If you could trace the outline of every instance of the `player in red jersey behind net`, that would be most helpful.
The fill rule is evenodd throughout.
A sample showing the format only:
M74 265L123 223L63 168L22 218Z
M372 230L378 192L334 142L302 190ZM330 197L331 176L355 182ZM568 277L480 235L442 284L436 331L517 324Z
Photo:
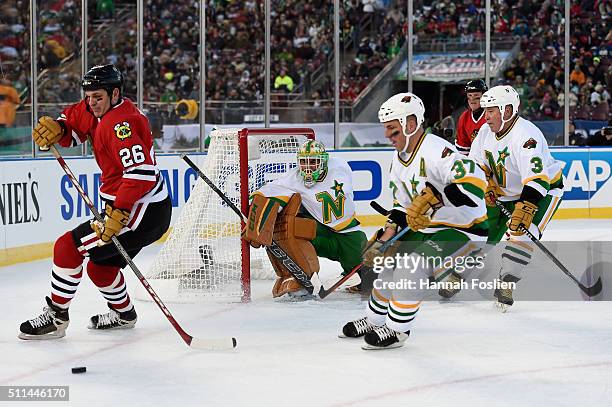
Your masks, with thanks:
M132 258L143 248L158 240L169 227L172 209L164 181L156 165L151 132L148 120L135 105L121 94L123 80L121 72L112 64L92 67L84 76L82 83L85 99L66 108L57 120L47 116L41 117L33 132L34 142L43 148L57 143L65 147L74 146L89 140L97 163L101 170L101 184L99 193L105 204L105 222L86 221L57 239L54 246L51 286L51 296L46 298L47 305L42 314L21 324L19 339L50 339L63 337L69 322L68 308L82 278L84 258L88 256L87 273L109 305L109 312L91 317L89 329L102 329L132 328L136 322L137 316L129 296L121 269L127 263L110 241L115 235Z
M465 155L469 154L472 142L478 133L479 130L485 122L484 115L484 110L480 105L480 99L483 93L487 91L488 87L483 80L478 79L470 81L466 84L465 89L468 107L461 115L458 121L456 132L456 138L455 145L458 151Z

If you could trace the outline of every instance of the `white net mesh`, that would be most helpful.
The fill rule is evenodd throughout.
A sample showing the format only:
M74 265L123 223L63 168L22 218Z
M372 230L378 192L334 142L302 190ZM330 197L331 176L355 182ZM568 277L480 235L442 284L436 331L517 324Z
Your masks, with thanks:
M241 258L240 219L203 180L198 179L179 217L174 224L173 229L145 276L163 300L187 301L209 297L237 297L242 296L241 275L250 272L243 267ZM249 194L296 165L296 153L299 147L306 139L306 135L260 134L248 137L248 164L249 182ZM239 142L239 129L213 130L208 153L200 169L237 207L241 208ZM250 270L251 278L273 278L274 274L264 249L250 249L251 266Z

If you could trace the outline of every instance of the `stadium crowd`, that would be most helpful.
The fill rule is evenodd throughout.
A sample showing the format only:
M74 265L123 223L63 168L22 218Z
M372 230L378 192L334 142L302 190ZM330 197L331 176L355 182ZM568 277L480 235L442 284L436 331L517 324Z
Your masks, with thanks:
M521 94L525 114L532 119L559 119L563 111L563 2L559 0L534 1L520 0L493 1L492 25L495 35L507 35L520 41L521 50L497 80L515 85ZM313 104L324 105L333 98L333 0L285 0L272 2L272 27L271 46L273 91L277 93L294 93L298 99L313 100ZM263 99L264 69L264 17L263 2L254 1L209 0L207 4L206 25L206 98L215 101L253 102ZM172 102L184 98L198 98L199 36L198 2L191 0L150 0L145 3L144 68L147 81L144 91L145 100L151 102ZM343 0L341 11L341 99L349 105L384 67L400 52L407 32L406 17L407 0ZM612 15L612 4L602 0L581 0L572 5L570 106L573 118L600 118L609 116L609 91L612 69L608 56L612 49L612 31L608 23ZM48 69L38 100L46 102L65 102L67 96L78 97L79 64L58 69L63 60L78 50L80 40L79 5L73 0L56 0L39 6L39 69ZM467 43L484 40L485 27L484 0L416 0L414 6L415 15L414 30L417 43L430 39ZM29 58L28 1L12 0L0 6L0 53L5 66L11 66L11 80L20 94L29 84ZM96 25L91 24L90 64L114 62L126 75L126 95L136 96L136 21L134 9L132 15L117 21L114 29L95 32ZM98 0L91 21L102 19L113 21L124 0Z

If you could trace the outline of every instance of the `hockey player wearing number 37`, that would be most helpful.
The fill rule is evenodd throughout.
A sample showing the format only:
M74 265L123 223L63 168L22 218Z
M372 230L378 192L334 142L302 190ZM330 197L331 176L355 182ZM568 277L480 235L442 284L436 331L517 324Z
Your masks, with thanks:
M487 236L486 206L484 200L486 185L485 174L473 161L458 153L454 145L433 134L427 134L423 128L425 109L421 99L411 93L401 93L391 97L381 107L378 114L385 131L385 136L396 149L392 162L390 178L394 199L394 206L383 229L379 230L371 240L372 244L364 256L364 265L374 267L378 261L387 257L394 257L398 251L412 258L412 267L385 267L375 282L366 311L366 317L345 324L339 337L364 337L363 349L386 349L402 346L408 336L426 290L420 283L432 280L437 282L445 280L453 271L454 259L463 258L477 249L476 241L485 241ZM400 238L401 245L394 244L383 253L381 249L385 242L408 226L409 231ZM408 281L415 284L408 288L387 284ZM451 259L451 261L437 262L436 259Z
M498 243L509 229L509 237L502 256L502 266L499 277L502 282L516 283L520 280L523 268L529 263L534 246L529 237L521 231L521 226L529 230L536 238L540 238L546 226L561 203L563 188L562 163L554 159L550 153L547 143L541 131L531 122L520 117L518 113L520 101L518 93L510 86L496 86L484 93L480 102L485 111L486 124L482 126L472 145L469 156L486 170L488 180L487 199L489 226L489 243ZM494 292L498 305L504 312L514 302L511 288L501 288ZM512 213L510 218L503 215L495 203L496 198Z
M33 131L34 142L41 147L57 144L68 147L90 140L95 159L101 170L100 195L105 203L105 216L103 224L87 221L61 236L55 241L51 279L51 296L46 298L47 305L41 315L21 324L19 339L48 339L64 337L69 321L68 309L82 278L84 257L89 257L87 273L109 305L109 312L91 317L89 329L100 329L132 328L136 322L136 312L128 294L121 268L127 264L110 240L115 235L132 258L144 247L158 240L169 227L172 208L163 179L156 165L151 132L148 121L132 102L121 96L123 81L120 71L111 64L91 68L84 76L82 84L86 99L66 108L57 120L42 116Z
M253 194L249 212L248 222L243 232L243 238L254 247L271 245L273 239L284 251L296 261L309 277L319 270L318 256L339 262L345 274L362 262L361 254L367 240L366 236L359 228L359 223L356 218L353 197L352 172L347 162L337 157L329 157L322 143L314 140L307 140L299 149L297 155L297 167L289 171L280 178L265 185ZM299 294L303 289L281 262L269 254L270 260L277 274L277 278L272 290L273 297L278 297L288 293Z

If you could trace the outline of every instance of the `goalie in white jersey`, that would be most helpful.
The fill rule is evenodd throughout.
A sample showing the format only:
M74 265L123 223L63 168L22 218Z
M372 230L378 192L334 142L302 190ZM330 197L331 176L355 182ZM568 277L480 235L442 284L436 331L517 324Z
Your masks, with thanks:
M300 148L297 155L297 167L289 171L280 178L265 185L254 193L249 212L249 220L243 233L243 238L255 247L271 245L272 237L285 252L310 276L319 270L318 256L340 262L345 274L362 263L362 254L367 238L359 227L359 222L356 218L353 196L352 173L351 169L346 161L336 157L330 157L322 143L314 140L307 140ZM272 291L274 297L301 291L302 287L281 263L273 257L268 255L278 277Z
M482 126L472 145L469 157L479 163L486 172L488 180L487 200L489 223L489 243L498 243L509 228L509 239L502 256L501 281L516 283L521 279L523 268L529 263L533 249L533 242L519 230L521 225L529 230L536 238L540 238L546 226L561 203L563 189L562 162L555 160L550 153L547 143L542 133L534 124L518 115L518 110L520 101L518 93L510 86L494 86L482 95L481 105L485 110L486 123ZM505 310L514 303L511 288L496 289L494 294L500 307ZM509 218L504 216L494 203L497 198L513 215Z
M442 281L455 272L454 265L478 249L476 241L485 242L488 231L484 198L486 179L483 170L473 161L458 153L454 145L435 135L426 133L423 128L425 108L420 98L411 93L401 93L391 97L380 108L378 116L385 129L385 135L395 147L390 176L394 199L394 207L389 216L385 227L377 232L364 256L364 265L382 271L372 290L365 317L348 323L343 327L341 337L364 337L363 349L383 349L402 346L410 333L411 328L427 289L421 286L421 282ZM402 253L413 259L410 263L415 267L380 267L384 260ZM411 229L399 239L402 243L381 252L383 244L407 226ZM416 282L415 288L401 286L404 281ZM386 283L401 283L398 288ZM442 264L437 259L451 259ZM431 263L441 264L438 268Z

